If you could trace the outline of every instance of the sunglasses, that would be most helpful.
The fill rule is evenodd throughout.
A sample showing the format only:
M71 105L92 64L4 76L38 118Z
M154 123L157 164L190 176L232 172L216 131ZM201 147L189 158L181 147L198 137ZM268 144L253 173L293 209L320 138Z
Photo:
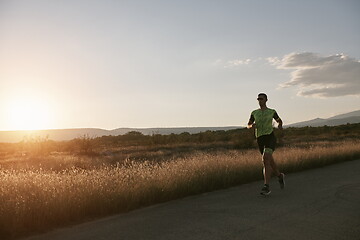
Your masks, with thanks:
M257 98L257 100L266 100L263 98Z

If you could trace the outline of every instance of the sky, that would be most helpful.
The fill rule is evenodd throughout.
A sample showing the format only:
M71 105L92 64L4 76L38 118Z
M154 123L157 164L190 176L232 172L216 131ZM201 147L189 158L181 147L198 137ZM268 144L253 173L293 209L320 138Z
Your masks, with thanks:
M261 0L248 1L182 0L175 1L159 0L148 1L130 0L61 0L0 0L0 130L84 128L112 129L124 127L200 127L245 126L248 121L251 111L258 108L257 94L264 91L268 96L268 107L276 109L285 125L319 117L324 118L360 109L360 1L354 0Z

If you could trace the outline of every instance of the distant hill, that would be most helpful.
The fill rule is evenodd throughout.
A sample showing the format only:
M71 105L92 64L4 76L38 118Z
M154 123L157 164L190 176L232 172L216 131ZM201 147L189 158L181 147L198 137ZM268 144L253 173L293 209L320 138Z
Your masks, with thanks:
M120 128L112 130L107 130L94 128L72 129L60 129L48 130L26 131L0 131L0 142L19 142L23 140L34 138L43 138L47 137L52 140L59 141L64 141L69 140L86 135L90 137L113 136L122 135L132 131L140 132L145 135L159 134L166 135L174 133L175 134L180 134L186 132L193 134L208 131L208 130L212 131L223 130L225 131L233 129L242 128L235 126L228 127L193 127L171 128Z
M86 135L90 137L113 136L123 135L129 132L134 131L139 132L145 135L159 134L163 135L174 134L180 134L186 132L193 134L208 131L224 130L225 131L234 129L243 128L239 126L231 126L227 127L190 127L168 128L120 128L112 130L109 130L94 128L66 129L43 130L33 131L0 131L0 142L19 142L31 138L36 138L38 137L43 138L47 137L52 140L59 141L64 141L69 140ZM301 127L310 126L315 127L327 125L328 126L333 126L351 123L360 123L360 110L324 119L318 118L311 120L287 125L284 127Z
M318 118L311 120L292 124L285 126L288 127L302 127L309 126L313 127L326 126L324 125L330 126L334 126L346 124L350 123L360 123L360 110L356 111L355 111L344 114L334 116L334 117L324 119L320 118Z
M329 120L334 119L344 119L352 117L359 117L360 115L360 110L356 111L355 111L343 114L337 115L333 117L328 118Z
M110 135L108 130L99 129L93 128L86 128L82 129L57 129L49 130L19 131L0 131L0 142L19 142L28 139L35 138L39 138L37 137L43 138L47 137L52 140L58 141L69 140L82 136L86 135L93 136L97 136Z

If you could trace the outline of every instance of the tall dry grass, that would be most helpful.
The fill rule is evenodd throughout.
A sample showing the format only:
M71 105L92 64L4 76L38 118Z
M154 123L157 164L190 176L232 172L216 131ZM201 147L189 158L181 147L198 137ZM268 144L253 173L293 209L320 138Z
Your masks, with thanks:
M12 238L48 230L60 226L74 223L121 212L190 195L232 186L248 182L262 178L262 165L259 154L256 150L242 151L232 150L214 153L198 152L188 156L158 163L146 161L142 162L135 162L127 161L121 164L111 165L102 164L86 169L76 167L70 164L63 168L55 168L28 167L0 168L0 239ZM342 143L318 145L298 148L282 148L277 150L274 155L279 167L286 172L292 172L342 161L360 158L360 142L342 142ZM63 161L78 161L78 158L67 158ZM56 166L61 162L61 156L57 157Z

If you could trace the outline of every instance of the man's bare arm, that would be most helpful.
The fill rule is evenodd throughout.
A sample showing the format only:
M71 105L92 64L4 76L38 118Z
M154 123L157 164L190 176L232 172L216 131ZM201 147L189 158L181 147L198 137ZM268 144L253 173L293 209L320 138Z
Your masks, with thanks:
M254 121L249 121L247 127L249 129L254 128L256 124L255 125Z
M275 121L278 123L278 128L281 130L284 128L282 127L283 125L283 123L281 119L279 118Z
M255 127L255 123L254 125L255 119L254 117L251 113L250 118L248 122L247 128L250 129Z

